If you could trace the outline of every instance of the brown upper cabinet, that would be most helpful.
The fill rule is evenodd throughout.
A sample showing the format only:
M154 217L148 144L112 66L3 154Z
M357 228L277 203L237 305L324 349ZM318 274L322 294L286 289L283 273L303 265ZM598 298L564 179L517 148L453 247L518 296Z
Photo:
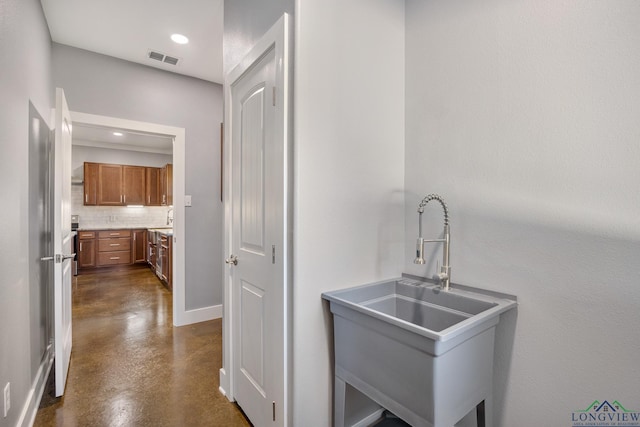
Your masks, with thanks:
M105 205L112 206L135 205L157 206L173 204L172 187L172 164L168 164L161 168L152 167L84 162L84 205Z
M173 171L172 164L167 164L162 168L160 173L161 189L162 198L161 203L163 205L173 205Z
M97 205L98 181L98 163L90 163L86 162L88 163L84 163L84 205Z
M160 180L160 174L161 168L153 167L146 167L146 205L151 206L161 206L162 196Z
M123 196L122 192L123 180L123 166L114 164L98 164L98 205L123 205Z
M145 205L145 197L146 191L145 182L146 174L145 167L141 166L122 166L123 174L123 205Z

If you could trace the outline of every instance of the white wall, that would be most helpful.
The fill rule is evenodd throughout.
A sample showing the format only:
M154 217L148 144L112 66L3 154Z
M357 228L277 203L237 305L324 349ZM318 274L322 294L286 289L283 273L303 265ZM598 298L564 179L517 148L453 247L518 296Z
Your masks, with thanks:
M222 273L223 269L222 234L222 203L220 199L220 124L222 120L222 87L217 84L160 70L59 44L53 44L53 77L55 85L65 89L69 107L73 111L185 128L185 194L192 195L193 205L185 210L185 254L186 258L185 277L186 309L190 310L222 304Z
M403 260L404 170L404 3L396 0L313 0L296 1L296 26L294 124L295 178L294 210L293 359L293 426L331 426L333 380L331 314L321 299L321 292L351 286L400 275Z
M256 0L226 0L224 6L223 59L223 67L225 76L233 69L255 44L277 21L286 11L293 18L295 0L272 0L268 1Z
M73 145L72 150L72 178L82 180L84 176L84 162L108 163L130 165L153 167L161 167L172 162L173 156L159 153L153 153L95 147L77 145Z
M596 400L617 400L631 410L640 408L640 332L640 215L640 119L640 3L632 1L463 1L451 2L412 0L406 1L406 272L429 276L434 269L411 264L417 230L416 207L421 197L430 192L441 193L450 206L452 230L451 260L453 282L516 294L520 304L517 312L503 320L498 339L495 396L498 427L570 425L572 412L586 407ZM425 221L427 236L441 232L442 216L439 206L429 207Z
M30 300L35 296L30 294L30 289L37 289L39 284L29 284L29 267L39 266L39 261L29 255L29 184L28 180L29 158L29 100L49 125L53 96L51 81L51 42L39 0L0 0L0 91L2 99L0 103L0 172L2 208L0 212L0 220L3 242L0 246L0 269L2 273L0 281L0 391L7 382L11 382L11 410L6 418L0 417L0 427L14 426L18 423L23 410L28 403L28 394L36 377L30 363L34 353L40 350L30 346L30 334L44 334L43 325L30 324Z

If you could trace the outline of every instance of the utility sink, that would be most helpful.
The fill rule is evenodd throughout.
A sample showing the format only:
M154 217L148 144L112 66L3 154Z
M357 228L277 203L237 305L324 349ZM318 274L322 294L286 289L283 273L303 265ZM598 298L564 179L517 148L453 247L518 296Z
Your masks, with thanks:
M384 321L438 342L444 342L456 338L466 338L479 327L497 323L498 315L516 306L516 300L455 288L447 292L442 291L436 284L408 278L399 278L322 294L323 298L331 302L331 306L340 305Z
M490 416L491 403L485 408L483 403L492 397L494 331L501 314L517 305L515 298L474 289L452 286L449 291L442 291L439 286L429 282L404 277L321 294L329 303L334 320L335 382L335 426L340 427L346 425L344 419L349 419L344 386L348 384L414 426L452 426L480 403Z

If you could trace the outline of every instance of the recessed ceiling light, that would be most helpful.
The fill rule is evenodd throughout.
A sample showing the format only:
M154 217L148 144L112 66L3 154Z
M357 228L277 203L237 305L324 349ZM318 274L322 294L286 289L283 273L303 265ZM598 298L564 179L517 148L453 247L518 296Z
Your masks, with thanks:
M113 135L116 136L123 136L123 133L119 132L113 132Z
M171 34L171 38L175 43L182 44L187 44L189 41L189 39L185 36L181 34L173 34L172 36Z

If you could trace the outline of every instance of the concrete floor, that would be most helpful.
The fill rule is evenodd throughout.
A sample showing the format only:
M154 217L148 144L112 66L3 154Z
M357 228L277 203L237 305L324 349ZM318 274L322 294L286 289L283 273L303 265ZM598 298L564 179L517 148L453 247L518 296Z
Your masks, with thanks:
M217 320L176 328L172 326L171 294L146 267L125 270L85 274L74 278L73 305L73 348L65 395L57 400L46 390L34 426L137 426L250 426L238 407L227 400L219 391L219 370L222 364L222 322Z

